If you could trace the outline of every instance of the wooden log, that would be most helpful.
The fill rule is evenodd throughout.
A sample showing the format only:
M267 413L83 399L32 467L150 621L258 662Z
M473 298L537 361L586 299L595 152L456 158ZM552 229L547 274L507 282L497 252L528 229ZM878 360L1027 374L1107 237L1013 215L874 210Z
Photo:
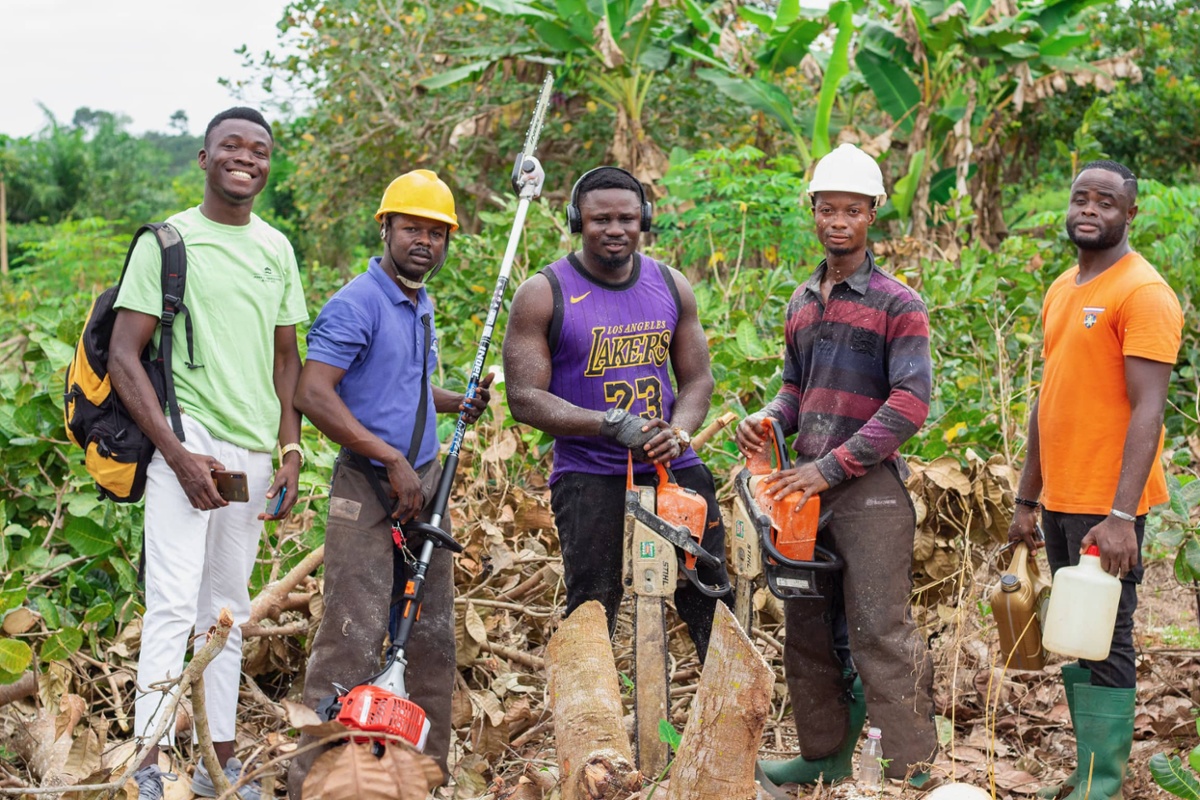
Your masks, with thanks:
M770 706L774 674L724 604L718 602L704 669L672 770L667 800L755 800L759 792L754 779L755 761Z
M640 775L634 767L629 739L624 727L621 694L603 607L599 602L589 601L578 608L565 620L549 642L545 656L550 709L553 717L564 800L622 800L640 787Z

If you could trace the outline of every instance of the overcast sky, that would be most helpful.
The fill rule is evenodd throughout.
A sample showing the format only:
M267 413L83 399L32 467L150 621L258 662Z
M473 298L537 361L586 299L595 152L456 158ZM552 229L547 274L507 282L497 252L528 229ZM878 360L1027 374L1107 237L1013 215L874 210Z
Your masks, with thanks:
M47 124L39 103L46 105L60 123L70 123L76 109L82 106L124 114L132 120L129 129L135 133L169 130L170 117L178 108L187 112L191 133L200 134L210 117L239 101L217 81L253 78L234 51L245 43L253 54L279 49L276 26L287 0L98 0L0 0L0 133L16 136L34 135ZM251 106L264 99L256 85L246 99Z

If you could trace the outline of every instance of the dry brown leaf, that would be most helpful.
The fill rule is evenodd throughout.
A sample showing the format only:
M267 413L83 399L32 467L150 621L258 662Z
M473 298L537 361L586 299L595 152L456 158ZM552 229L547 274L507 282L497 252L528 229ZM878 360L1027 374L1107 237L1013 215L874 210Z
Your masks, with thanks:
M69 694L62 696L60 704L60 712L55 719L55 729L54 740L56 741L66 735L71 736L74 730L87 710L87 703L80 695Z
M442 777L441 770L433 760L400 743L389 744L379 759L373 754L371 744L350 744L327 751L315 761L303 785L303 796L308 800L424 800L430 790L440 784Z
M4 617L2 626L0 626L4 633L11 635L18 635L28 632L37 622L39 616L27 607L22 606L12 610Z
M938 458L926 465L922 471L924 477L941 488L954 491L965 497L971 493L971 482L954 458L944 456Z
M470 696L470 690L459 688L454 690L451 701L451 726L457 729L465 726L470 723L473 718L473 707Z
M592 33L592 38L601 55L603 64L609 69L614 69L623 65L625 61L624 55L614 38L610 30L607 18L602 18L597 23Z
M470 667L478 656L482 649L482 641L486 639L486 632L481 619L471 603L464 608L463 613L456 615L456 663L461 668ZM475 633L470 632L470 628L475 628Z
M515 433L511 429L505 431L488 446L482 455L482 459L486 462L500 463L505 462L512 458L516 453L519 441Z

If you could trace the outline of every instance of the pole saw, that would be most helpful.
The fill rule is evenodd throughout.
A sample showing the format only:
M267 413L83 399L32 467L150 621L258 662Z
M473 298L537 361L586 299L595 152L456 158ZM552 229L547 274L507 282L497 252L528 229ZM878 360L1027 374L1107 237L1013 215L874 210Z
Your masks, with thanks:
M440 527L446 513L467 425L466 410L459 415L434 498L430 522L411 521L402 525L393 523L393 538L397 547L403 549L408 538L420 535L423 539L419 554L412 564L412 577L407 581L400 602L392 608L389 630L391 641L382 670L364 683L321 703L317 710L328 719L334 719L355 730L401 737L422 752L431 726L423 709L409 699L405 684L406 648L414 623L419 616L425 579L434 550L439 547L458 553L464 548ZM554 75L550 72L543 83L521 153L515 159L510 182L520 198L464 397L472 400L476 394L530 204L541 192L545 177L544 169L534 155L546 116ZM372 741L380 749L385 738L353 737L355 741Z

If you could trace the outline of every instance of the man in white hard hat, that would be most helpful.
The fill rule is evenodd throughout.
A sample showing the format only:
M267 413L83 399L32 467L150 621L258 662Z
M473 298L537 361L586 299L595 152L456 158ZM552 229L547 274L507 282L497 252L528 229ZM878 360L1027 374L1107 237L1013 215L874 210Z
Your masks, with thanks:
M745 455L762 450L761 420L768 415L779 421L787 435L794 433L795 467L770 477L777 498L801 491L806 499L818 493L828 520L817 541L843 558L845 567L821 598L785 601L785 670L795 719L800 756L789 761L761 763L760 778L768 791L786 783L832 782L853 776L853 755L866 715L881 732L886 776L923 783L937 744L932 711L932 659L908 612L915 513L903 481L909 473L898 451L927 418L932 376L926 307L917 293L878 267L868 247L868 230L886 196L880 169L871 156L846 143L819 161L808 189L818 234L827 256L789 301L785 329L786 347L782 389L765 408L742 421L735 435Z

